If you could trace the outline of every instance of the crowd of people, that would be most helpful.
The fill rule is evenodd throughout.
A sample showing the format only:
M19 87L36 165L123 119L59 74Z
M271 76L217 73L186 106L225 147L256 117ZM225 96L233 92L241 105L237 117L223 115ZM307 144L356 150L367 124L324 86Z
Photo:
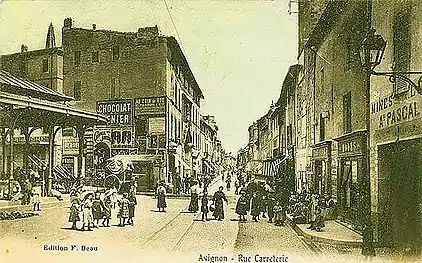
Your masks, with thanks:
M304 190L301 194L292 195L289 201L289 212L293 218L293 222L299 224L309 224L308 230L309 229L317 231L321 231L325 226L325 220L331 217L334 212L335 206L335 202L330 196L326 195L320 195L316 193L309 193Z

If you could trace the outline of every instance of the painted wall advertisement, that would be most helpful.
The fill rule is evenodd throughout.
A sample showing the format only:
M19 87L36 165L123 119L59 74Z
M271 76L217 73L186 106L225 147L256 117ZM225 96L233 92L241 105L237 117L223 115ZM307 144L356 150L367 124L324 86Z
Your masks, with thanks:
M135 99L134 106L135 104L135 111L134 109L135 116L144 115L164 115L166 106L165 101L166 103L165 97L151 97L147 98L139 98Z
M97 113L104 115L108 117L108 121L107 126L128 125L132 125L133 113L133 100L116 100L114 101L97 101Z

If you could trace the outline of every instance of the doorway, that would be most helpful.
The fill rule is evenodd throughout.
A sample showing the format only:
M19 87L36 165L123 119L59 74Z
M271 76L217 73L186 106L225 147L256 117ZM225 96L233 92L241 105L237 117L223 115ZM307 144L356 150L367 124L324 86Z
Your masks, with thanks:
M380 179L387 182L384 186L379 188L380 194L380 203L387 207L382 208L385 214L387 224L384 229L387 233L380 235L391 240L385 242L397 248L419 254L421 253L422 227L421 221L422 211L421 192L422 158L422 139L416 139L379 146L380 167L379 174Z

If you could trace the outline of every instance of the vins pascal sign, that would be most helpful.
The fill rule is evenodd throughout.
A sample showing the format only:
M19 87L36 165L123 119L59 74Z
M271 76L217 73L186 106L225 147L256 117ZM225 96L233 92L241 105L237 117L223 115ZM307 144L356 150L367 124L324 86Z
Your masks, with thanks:
M133 100L118 100L116 101L101 101L97 102L97 113L104 115L108 117L108 125L114 126L119 125L132 125L133 107Z

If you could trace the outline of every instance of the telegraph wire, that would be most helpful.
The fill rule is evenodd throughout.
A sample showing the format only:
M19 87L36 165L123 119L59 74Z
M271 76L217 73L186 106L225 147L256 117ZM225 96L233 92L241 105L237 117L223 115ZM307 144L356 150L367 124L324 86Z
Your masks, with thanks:
M163 0L164 2L168 13L174 28L178 39L180 43L181 48L186 58L187 56L186 51L185 51L182 40L181 39L180 35L178 31L175 23L170 11L170 9L168 5L166 0Z

